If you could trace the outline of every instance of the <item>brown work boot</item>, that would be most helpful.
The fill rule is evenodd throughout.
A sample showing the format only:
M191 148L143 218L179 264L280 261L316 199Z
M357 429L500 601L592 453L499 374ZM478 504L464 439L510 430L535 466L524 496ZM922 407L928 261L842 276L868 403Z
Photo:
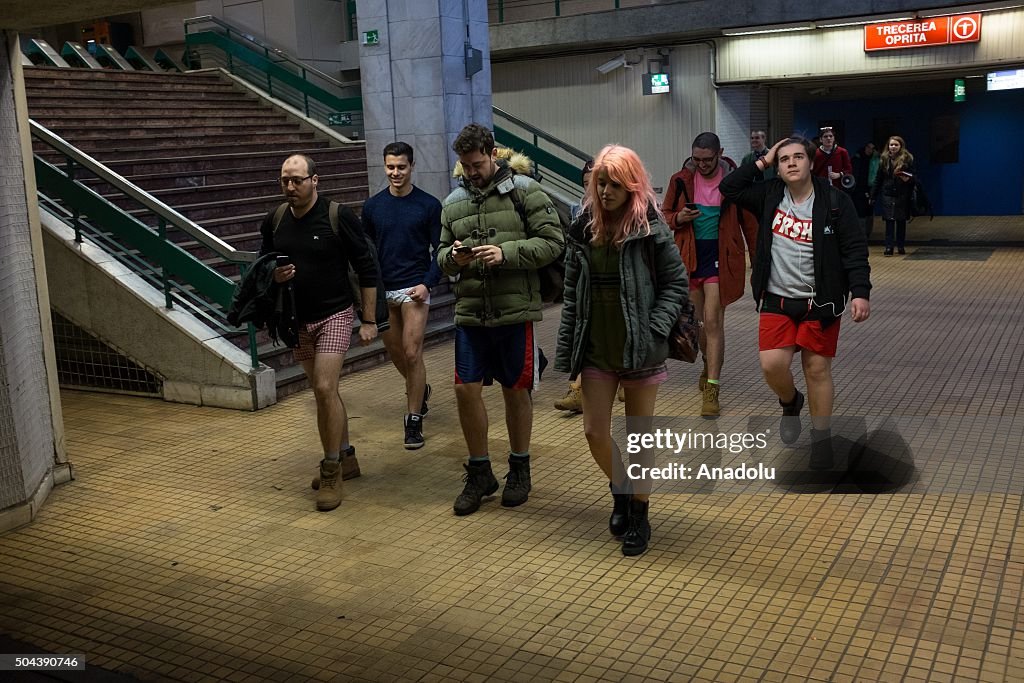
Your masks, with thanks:
M319 488L317 489L316 502L317 509L321 511L333 510L341 504L341 462L322 460L320 467Z
M620 384L617 391L617 400L620 402L625 402L625 396L624 387Z
M361 476L361 473L354 446L350 446L348 450L344 451L341 455L341 460L342 480L347 481ZM320 478L319 473L312 479L311 488L318 491L320 484Z
M708 377L708 370L707 361L705 357L703 360L703 370L700 376L699 381L699 389L702 393L706 389Z
M571 385L566 395L562 398L555 401L554 406L557 410L564 411L570 411L576 413L582 413L582 401L581 390Z
M701 415L706 418L716 418L720 415L719 392L719 384L708 382L703 392L703 398Z

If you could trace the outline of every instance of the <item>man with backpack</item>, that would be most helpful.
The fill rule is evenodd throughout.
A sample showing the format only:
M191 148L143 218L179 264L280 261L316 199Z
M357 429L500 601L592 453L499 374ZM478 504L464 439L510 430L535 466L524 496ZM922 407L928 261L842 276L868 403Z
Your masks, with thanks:
M306 155L291 155L281 167L280 184L288 205L267 214L261 227L262 243L260 254L278 253L278 264L274 271L274 281L279 284L291 283L295 296L295 314L298 324L298 345L293 351L294 358L301 363L315 394L317 409L317 423L324 454L319 470L316 504L319 511L332 510L340 505L343 456L358 471L353 448L349 445L348 418L338 388L344 357L349 347L355 315L353 295L347 275L350 262L358 276L364 314L359 333L361 344L369 344L377 335L377 321L371 312L377 311L378 271L376 261L357 217L347 208L320 196L317 191L318 179L315 161Z
M488 420L481 389L497 380L502 387L510 445L509 468L501 503L508 508L526 503L531 487L529 452L533 413L531 392L535 388L542 365L532 324L542 319L542 301L537 270L555 261L564 251L564 236L557 211L535 180L517 173L506 160L497 158L493 133L482 125L470 124L459 133L453 145L462 169L459 185L443 202L438 263L446 275L460 277L455 286L456 303L455 388L460 421L469 452L464 489L454 502L455 515L468 515L479 509L481 499L494 493L499 487L491 468L488 446Z
M831 431L834 391L831 367L837 348L841 316L849 306L853 322L863 322L870 316L870 272L867 243L850 196L832 186L828 179L812 176L813 145L802 137L789 137L775 144L764 157L741 166L720 183L721 195L755 212L760 221L751 285L759 313L759 358L765 380L778 398L782 413L779 430L783 443L795 444L802 430L800 415L805 398L795 385L791 367L795 353L800 352L812 419L810 468L827 470L833 466ZM775 166L778 177L756 183L756 173Z

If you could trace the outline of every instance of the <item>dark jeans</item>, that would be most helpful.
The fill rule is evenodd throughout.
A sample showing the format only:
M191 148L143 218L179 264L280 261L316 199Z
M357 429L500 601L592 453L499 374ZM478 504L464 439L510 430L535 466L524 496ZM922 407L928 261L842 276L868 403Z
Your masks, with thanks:
M864 228L865 232L866 238L870 240L873 229L874 218L874 214L870 214L862 218Z
M905 243L907 220L886 220L885 222L886 226L885 241L885 249L892 251L894 244L894 233L895 235L895 246L899 249L903 249Z

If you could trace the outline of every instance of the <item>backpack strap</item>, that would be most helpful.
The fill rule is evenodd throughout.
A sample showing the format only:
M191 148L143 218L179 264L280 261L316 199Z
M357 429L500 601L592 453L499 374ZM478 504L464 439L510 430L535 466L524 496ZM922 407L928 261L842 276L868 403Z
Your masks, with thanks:
M332 200L329 204L329 220L331 229L335 237L339 237L340 213L340 204Z
M286 202L279 205L275 211L272 224L273 228L272 234L276 234L285 214L290 205Z
M685 203L690 203L690 199L684 182L682 178L677 176L675 180L676 195L672 210L677 212L678 208L679 199L681 196L685 198Z

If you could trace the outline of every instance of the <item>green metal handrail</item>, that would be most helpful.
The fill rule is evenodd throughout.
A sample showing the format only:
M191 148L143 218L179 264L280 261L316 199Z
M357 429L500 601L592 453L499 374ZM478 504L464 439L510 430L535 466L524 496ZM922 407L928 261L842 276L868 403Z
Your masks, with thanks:
M221 258L243 269L258 256L253 252L237 250L139 188L36 122L30 121L31 135L58 152L64 158L64 169L59 168L37 155L33 158L40 202L50 207L58 200L62 206L65 221L74 229L76 242L83 242L83 233L89 233L97 244L135 272L164 290L166 308L173 308L176 301L216 322L225 331L232 329L225 318L235 287L235 283L170 240L168 230L178 231L212 250ZM83 181L83 177L97 178L140 205L157 220L155 229L106 199ZM259 365L254 328L248 325L249 349L253 368Z
M546 182L571 195L578 196L582 194L581 167L591 156L542 130L497 107L492 107L495 121L494 128L495 140L501 145L512 148L529 156L541 171ZM523 131L512 131L513 126Z
M358 82L346 83L337 80L278 49L265 44L228 23L214 17L205 16L185 20L186 56L190 68L217 66L264 90L271 96L285 101L303 111L305 117L317 119L329 125L351 125L361 127L362 98L358 96L345 96L343 91L358 88ZM191 29L212 23L213 28Z

